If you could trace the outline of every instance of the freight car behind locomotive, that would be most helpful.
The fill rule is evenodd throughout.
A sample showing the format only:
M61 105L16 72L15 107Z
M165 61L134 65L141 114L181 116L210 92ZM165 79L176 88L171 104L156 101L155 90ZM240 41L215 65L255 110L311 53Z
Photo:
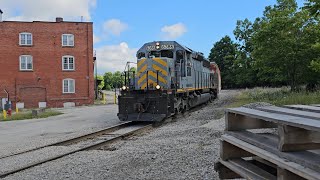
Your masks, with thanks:
M128 70L124 72L125 82L118 99L119 99L119 111L118 116L121 121L160 121L173 115L187 111L191 108L203 103L214 100L218 95L221 88L220 72L216 63L210 62L204 57L202 53L194 51L187 47L181 45L174 41L159 41L144 44L137 52L137 72L130 71Z

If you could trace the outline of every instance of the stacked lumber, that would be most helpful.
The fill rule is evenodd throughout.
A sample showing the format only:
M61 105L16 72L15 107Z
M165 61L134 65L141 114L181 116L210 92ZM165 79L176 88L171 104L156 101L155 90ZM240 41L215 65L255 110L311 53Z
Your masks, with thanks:
M216 169L219 173L220 179L232 179L236 178L257 179L279 179L284 180L307 179L320 179L320 105L288 105L290 106L278 107L274 106L258 107L254 109L244 108L245 107L227 109L225 121L226 126L225 133L221 138L220 159L216 165Z

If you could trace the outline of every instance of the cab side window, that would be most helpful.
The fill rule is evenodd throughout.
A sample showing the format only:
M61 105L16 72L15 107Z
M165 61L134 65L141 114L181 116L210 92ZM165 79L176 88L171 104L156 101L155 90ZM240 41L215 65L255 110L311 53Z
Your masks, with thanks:
M144 52L140 52L139 54L138 52L138 59L145 58L145 53Z

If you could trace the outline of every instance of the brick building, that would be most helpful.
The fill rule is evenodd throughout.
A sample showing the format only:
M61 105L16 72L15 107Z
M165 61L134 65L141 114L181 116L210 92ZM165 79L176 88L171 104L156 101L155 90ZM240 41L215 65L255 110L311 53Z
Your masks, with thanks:
M26 108L38 107L39 103L48 107L63 107L64 104L78 105L93 104L94 98L94 78L93 49L93 26L92 22L66 22L61 18L57 18L55 22L45 22L35 21L31 22L1 21L0 24L0 99L7 96L3 89L8 90L13 106L18 103Z

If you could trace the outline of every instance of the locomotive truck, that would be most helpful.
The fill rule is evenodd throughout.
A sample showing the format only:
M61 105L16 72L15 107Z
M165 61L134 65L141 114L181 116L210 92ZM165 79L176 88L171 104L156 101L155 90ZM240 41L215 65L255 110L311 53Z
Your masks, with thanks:
M221 89L221 80L219 68L215 62L210 62L204 57L203 53L197 52L174 41L158 41L146 43L137 51L137 72L127 70L124 73L124 84L121 89L121 93L118 98L119 108L118 118L122 121L161 121L166 118L177 114L186 112L191 108L215 99L218 95Z

